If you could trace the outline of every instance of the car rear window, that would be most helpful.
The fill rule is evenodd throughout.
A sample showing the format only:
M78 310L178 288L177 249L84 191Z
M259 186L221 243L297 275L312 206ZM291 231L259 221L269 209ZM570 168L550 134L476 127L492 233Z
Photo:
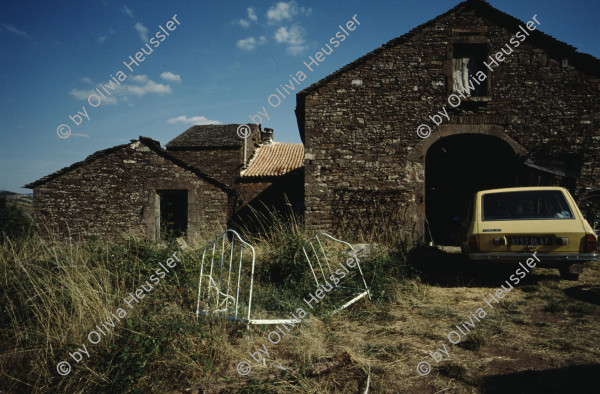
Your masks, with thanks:
M559 190L537 190L533 191L522 191L491 193L484 194L482 197L482 214L483 220L525 220L548 219L573 219L574 216L568 203L563 193Z

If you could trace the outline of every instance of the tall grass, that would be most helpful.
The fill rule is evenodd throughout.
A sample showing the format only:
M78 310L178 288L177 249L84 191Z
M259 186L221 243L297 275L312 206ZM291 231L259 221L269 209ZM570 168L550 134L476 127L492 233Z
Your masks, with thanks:
M194 311L202 248L219 235L215 233L188 242L199 247L177 252L183 261L131 310L123 302L150 277L160 262L164 262L180 247L174 242L158 245L132 238L119 241L62 242L33 236L27 239L9 240L0 245L0 303L2 310L0 321L0 388L9 392L146 392L188 387L204 387L236 377L235 363L245 358L252 345L247 340L245 327L211 317L195 320ZM299 248L310 237L292 217L272 214L261 219L265 221L263 234L243 232L243 237L254 244L257 250L255 308L278 312L288 312L296 301L312 290L302 279L307 273L306 262L295 257ZM393 298L394 288L402 278L411 275L405 263L405 251L396 244L378 249L360 261L376 301L384 302ZM128 313L96 344L90 344L88 334L110 318L120 307ZM291 344L290 357L301 355L303 362L322 352L321 338L308 348L301 343ZM66 377L57 374L56 365L63 360L71 363L72 371ZM85 343L89 354L78 364L69 354L80 350ZM301 328L300 336L322 338L314 334L315 327Z
M193 263L195 257L182 254L184 262L178 266L131 310L123 301L153 274L159 262L165 262L177 248L173 243L163 248L133 239L120 242L59 243L35 238L13 242L7 242L0 246L0 268L2 276L0 296L3 309L0 324L2 339L0 346L2 356L0 386L13 391L47 391L53 389L76 391L101 388L108 391L135 388L143 378L156 373L166 379L163 369L150 366L155 361L165 365L166 372L177 370L179 374L197 375L194 364L202 371L200 353L212 354L219 346L198 347L199 342L190 348L189 338L184 335L172 342L175 333L194 333L193 338L214 335L215 326L195 324L192 312L194 283L198 280ZM92 329L97 332L118 308L123 308L128 315L119 321L113 319L115 326L96 344L91 344L87 336ZM61 360L68 361L72 367L71 373L63 378L56 372L56 365ZM83 360L78 364L69 355L85 344L90 356L83 355ZM187 350L184 357L179 357L183 349ZM160 357L169 352L167 359Z

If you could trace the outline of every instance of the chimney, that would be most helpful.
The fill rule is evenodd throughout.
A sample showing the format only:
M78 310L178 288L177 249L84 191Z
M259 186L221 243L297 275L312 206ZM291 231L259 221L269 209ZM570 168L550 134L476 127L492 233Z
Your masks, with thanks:
M273 129L269 128L263 128L265 129L261 131L261 144L269 144L273 142L273 133L274 135Z

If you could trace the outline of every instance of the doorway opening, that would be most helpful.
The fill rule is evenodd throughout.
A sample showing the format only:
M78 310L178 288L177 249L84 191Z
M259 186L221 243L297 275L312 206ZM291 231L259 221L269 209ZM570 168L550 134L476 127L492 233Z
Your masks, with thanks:
M442 138L431 145L426 154L425 173L425 211L426 217L425 230L427 242L432 241L438 245L446 245L455 246L459 245L458 235L461 223L465 218L466 209L475 192L482 190L516 186L519 162L515 153L508 143L496 137L478 134L461 134Z
M156 214L156 232L158 240L164 240L169 238L182 236L187 232L188 214L188 190L157 190L156 195L157 201L155 205L157 209Z

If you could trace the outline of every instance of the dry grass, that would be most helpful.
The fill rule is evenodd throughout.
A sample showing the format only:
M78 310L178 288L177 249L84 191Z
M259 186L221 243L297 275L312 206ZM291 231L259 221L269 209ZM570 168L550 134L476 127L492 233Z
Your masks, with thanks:
M87 347L91 355L78 365L67 356L81 346L94 326L123 304L123 299L145 281L157 265L179 248L178 244L152 245L132 239L121 242L60 243L37 239L0 245L2 317L0 321L0 390L8 392L164 392L195 388L215 392L363 392L369 375L371 392L519 392L529 386L530 392L586 391L600 364L600 350L597 339L600 316L600 263L589 264L578 282L561 281L556 270L537 269L491 310L486 307L487 314L460 344L451 346L445 336L458 323L466 320L511 273L511 269L468 267L457 258L423 248L410 249L406 244L398 243L375 249L370 257L361 260L374 300L363 299L338 315L328 316L325 309L316 312L309 322L293 327L278 345L267 341L271 328L254 327L248 332L245 327L207 316L196 323L194 315L200 249L216 236L216 232L188 242L195 247L181 252L184 261L98 344ZM285 306L302 306L302 298L313 289L299 289L293 279L298 272L284 269L307 236L293 224L279 224L277 236L253 239L258 251L257 291L271 292L262 299L285 297ZM348 352L353 362L316 377L309 375L309 366ZM248 354L264 344L270 355L264 366L252 361ZM451 357L436 364L428 354L446 344ZM71 360L72 372L63 378L55 370L60 360ZM235 367L242 360L251 361L251 374L241 378ZM429 361L433 369L429 375L420 377L415 368L420 361ZM412 275L411 264L423 271L419 276ZM277 286L268 283L278 277Z

